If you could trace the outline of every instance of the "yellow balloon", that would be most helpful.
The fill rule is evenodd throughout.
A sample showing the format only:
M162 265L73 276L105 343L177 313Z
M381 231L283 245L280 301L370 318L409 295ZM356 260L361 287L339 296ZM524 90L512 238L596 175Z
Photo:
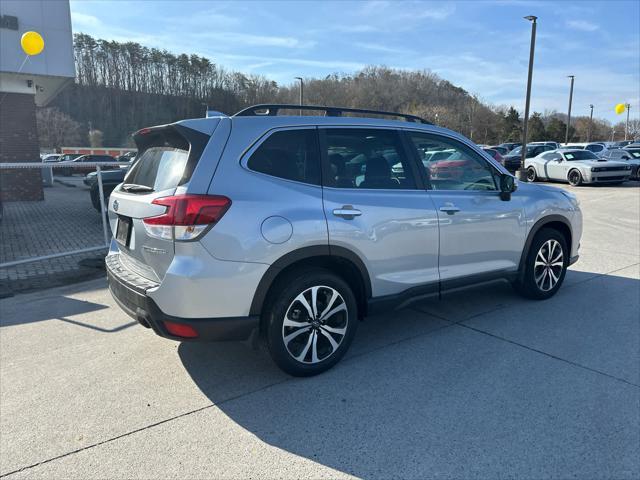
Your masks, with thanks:
M22 48L27 55L32 56L40 54L43 50L45 45L42 36L38 33L34 31L27 31L22 35L21 40L21 44Z
M615 106L615 110L616 114L622 114L625 110L625 105L621 103Z

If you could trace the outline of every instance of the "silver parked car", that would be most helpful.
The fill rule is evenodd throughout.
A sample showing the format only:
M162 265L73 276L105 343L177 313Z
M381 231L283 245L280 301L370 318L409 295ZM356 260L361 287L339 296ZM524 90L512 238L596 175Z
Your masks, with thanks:
M631 166L624 162L608 161L587 150L573 149L558 149L541 154L533 158L526 159L525 166L528 181L545 180L567 182L575 186L598 183L621 183L630 179Z
M522 295L536 299L550 298L561 288L567 267L577 260L583 219L575 195L552 187L518 182L499 164L465 137L410 115L329 107L261 105L244 110L235 115L185 121L141 130L134 135L140 156L109 200L109 217L114 236L106 261L110 290L122 309L158 335L175 340L264 340L275 362L288 373L299 376L318 374L338 362L350 345L361 318L449 290L497 279L508 279ZM281 113L318 110L327 116L290 116Z
M634 148L615 148L613 149L609 149L600 157L606 160L623 161L628 163L631 167L630 179L640 180L640 148L632 149Z

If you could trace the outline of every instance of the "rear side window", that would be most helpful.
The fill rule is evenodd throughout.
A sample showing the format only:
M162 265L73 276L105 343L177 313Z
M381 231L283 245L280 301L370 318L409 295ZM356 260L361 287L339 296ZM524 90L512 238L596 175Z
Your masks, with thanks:
M326 153L328 172L325 182L325 186L339 188L380 189L417 189L410 163L406 156L398 132L394 130L376 129L342 128L326 128L325 133Z
M247 167L251 170L287 180L291 180L320 186L320 163L316 129L296 129L276 132L271 135L256 149L247 162Z
M593 152L599 152L603 150L605 148L601 145L588 145L585 149Z

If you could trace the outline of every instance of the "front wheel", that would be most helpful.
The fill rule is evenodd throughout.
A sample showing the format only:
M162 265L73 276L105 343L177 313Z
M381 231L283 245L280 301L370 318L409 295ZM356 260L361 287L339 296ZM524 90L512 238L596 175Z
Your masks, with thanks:
M275 363L284 371L295 376L311 376L324 372L336 364L346 352L356 332L358 320L356 299L349 286L339 277L324 269L311 269L298 272L284 278L274 287L269 304L264 314L268 349Z
M528 167L527 172L527 181L530 182L535 182L537 178L537 175L534 167Z
M527 255L521 276L514 284L517 291L526 297L534 299L546 299L555 295L563 282L569 262L570 253L564 236L556 230L545 228L536 234Z
M569 183L573 186L579 186L581 185L583 181L582 176L579 170L574 170L569 171L568 179Z

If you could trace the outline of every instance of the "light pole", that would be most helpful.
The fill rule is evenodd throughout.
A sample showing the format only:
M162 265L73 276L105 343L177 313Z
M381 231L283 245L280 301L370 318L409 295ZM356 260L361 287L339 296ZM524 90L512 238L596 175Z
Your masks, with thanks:
M523 18L532 22L530 50L526 96L524 120L523 127L523 135L520 167L518 170L518 179L522 181L526 181L526 173L524 169L526 157L527 145L527 137L528 121L530 105L531 88L534 57L537 20L536 16L531 15Z
M631 106L628 102L626 105L627 114L626 118L625 131L625 135L624 140L626 141L628 140L629 120L629 111L631 107Z
M588 129L587 142L590 142L591 141L592 129L592 125L593 113L594 105L592 104L590 104L590 116L589 125Z
M303 106L303 94L304 82L302 77L295 77L296 80L299 80L300 84L299 89L299 105ZM302 109L300 109L300 115L302 115Z
M612 128L611 137L611 142L613 142L615 137L615 127Z
M569 99L568 114L566 130L565 139L565 144L567 144L568 143L571 118L572 99L573 93L574 82L575 76L571 75L567 77L571 79L570 88L570 94Z

